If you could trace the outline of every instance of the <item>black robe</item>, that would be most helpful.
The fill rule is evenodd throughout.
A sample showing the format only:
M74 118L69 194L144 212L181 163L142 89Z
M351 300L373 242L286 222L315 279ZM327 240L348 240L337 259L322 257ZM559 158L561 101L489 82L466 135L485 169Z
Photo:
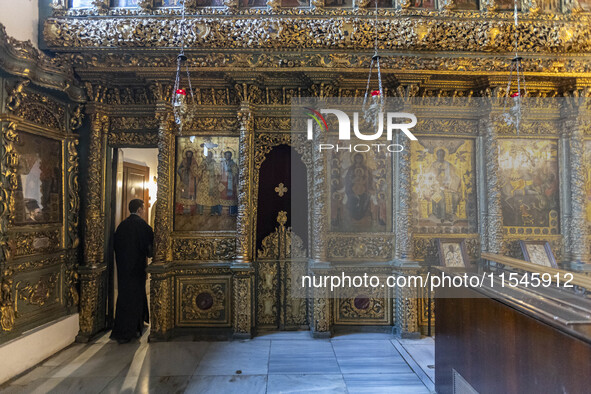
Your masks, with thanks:
M149 316L146 291L146 275L147 257L152 257L154 235L151 227L139 216L132 213L127 219L120 223L114 235L114 249L116 254L118 281L118 294L114 327L112 331L111 338L118 340L124 340L134 338L138 332L141 333L143 328L143 322L149 322Z

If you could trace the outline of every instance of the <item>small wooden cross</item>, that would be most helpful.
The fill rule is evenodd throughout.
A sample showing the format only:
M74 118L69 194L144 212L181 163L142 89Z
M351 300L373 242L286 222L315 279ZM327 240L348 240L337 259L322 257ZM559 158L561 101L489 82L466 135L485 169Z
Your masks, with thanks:
M275 192L277 192L279 196L279 197L283 197L284 195L288 190L288 188L282 183L281 183L275 188Z

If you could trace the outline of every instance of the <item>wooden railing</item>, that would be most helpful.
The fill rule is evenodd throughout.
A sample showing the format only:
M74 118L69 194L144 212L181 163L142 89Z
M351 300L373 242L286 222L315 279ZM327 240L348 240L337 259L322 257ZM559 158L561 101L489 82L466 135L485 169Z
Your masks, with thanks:
M582 274L578 273L554 268L535 264L518 259L497 254L483 252L481 255L482 259L505 265L514 268L530 272L537 272L541 274L547 273L551 275L554 282L557 274L558 274L561 282L564 282L565 274L573 275L570 283L584 288L591 291L591 278Z

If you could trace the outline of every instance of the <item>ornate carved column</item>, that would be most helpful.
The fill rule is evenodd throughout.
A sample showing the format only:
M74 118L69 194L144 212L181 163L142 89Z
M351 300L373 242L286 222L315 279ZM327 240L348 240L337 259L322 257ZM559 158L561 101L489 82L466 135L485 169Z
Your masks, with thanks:
M329 197L327 191L328 187L327 178L328 163L326 154L321 152L317 148L320 144L326 142L327 134L315 129L312 152L312 193L311 206L312 214L310 218L312 225L312 260L309 272L313 275L328 275L330 268L327 255L327 237L329 229L329 223L327 202ZM312 312L311 327L312 335L317 338L330 337L331 333L331 309L330 294L326 288L313 288L311 294L313 298L312 303Z
M88 173L86 196L86 208L84 248L84 262L79 268L81 286L80 299L80 331L77 337L77 341L87 341L106 326L105 312L106 302L106 269L104 249L105 245L105 226L104 185L106 138L109 127L109 118L101 106L94 103L87 108L91 118L88 160Z
M253 192L252 187L254 147L254 117L251 107L248 102L243 103L238 113L240 125L239 154L239 166L240 170L238 184L238 204L237 227L237 263L248 264L252 263L253 257L253 222L252 207L253 201L252 196Z
M157 116L160 122L158 137L158 184L155 223L155 248L152 263L148 268L150 275L150 299L151 321L150 340L164 340L168 338L174 325L173 316L172 277L168 270L168 265L172 260L171 240L172 226L172 210L174 175L174 155L175 143L174 134L176 127L170 106L167 102L158 102L157 107Z
M243 101L238 113L238 118L240 123L239 156L238 205L237 228L237 258L233 265L233 326L235 338L252 338L254 325L253 276L254 270L252 266L254 255L254 224L253 189L252 181L254 174L254 115L248 99Z
M411 217L411 158L410 143L404 136L399 133L396 139L396 143L404 146L404 149L395 156L395 175L393 187L395 191L394 208L394 218L396 239L395 268L393 274L399 276L418 275L420 271L418 263L413 260ZM415 338L420 336L420 331L418 323L418 300L419 294L415 288L408 287L400 288L396 287L395 292L394 312L395 320L395 332L404 338Z
M502 254L504 249L503 246L503 229L501 199L501 192L499 184L498 140L490 114L488 114L479 121L480 132L484 135L485 174L486 190L486 201L488 209L486 213L486 238L487 242L485 247L483 240L482 250L490 252Z
M565 230L567 256L574 268L584 262L589 262L590 256L588 242L588 224L586 221L585 207L586 201L585 189L584 136L583 127L588 120L588 115L584 117L581 113L577 113L564 120L562 129L566 131L567 144L569 152L569 159L567 162L569 167L568 178L570 193L565 194L563 198L570 198L570 219Z
M395 207L396 239L396 246L395 259L402 260L412 261L413 258L411 226L411 212L409 208L411 201L411 168L410 164L411 156L409 143L407 143L404 149L397 154L396 169L396 175L397 195ZM403 145L402 135L398 134L396 143Z

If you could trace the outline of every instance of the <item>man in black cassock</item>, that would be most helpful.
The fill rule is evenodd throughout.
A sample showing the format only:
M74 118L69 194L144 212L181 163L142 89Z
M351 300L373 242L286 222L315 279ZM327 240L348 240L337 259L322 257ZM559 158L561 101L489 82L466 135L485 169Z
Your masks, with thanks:
M144 201L135 199L129 202L130 216L119 224L114 236L114 249L116 254L118 281L118 295L114 327L112 331L111 338L116 340L120 343L127 343L133 338L141 336L144 322L149 323L149 316L145 286L146 282L146 274L147 258L153 256L153 243L154 237L153 230L141 217L144 211Z

